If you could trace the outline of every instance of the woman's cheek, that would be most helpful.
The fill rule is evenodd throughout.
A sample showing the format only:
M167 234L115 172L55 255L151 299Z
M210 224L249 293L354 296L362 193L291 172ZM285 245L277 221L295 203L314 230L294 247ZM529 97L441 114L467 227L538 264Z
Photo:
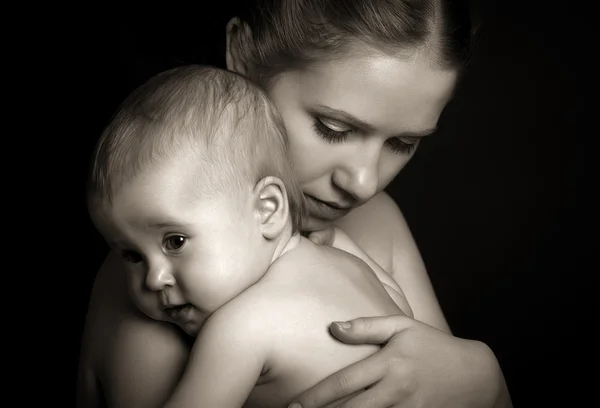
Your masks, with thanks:
M413 156L399 154L388 152L384 152L380 160L379 167L379 191L382 191L400 172Z
M290 144L289 156L299 182L303 184L311 182L321 178L331 172L332 168L332 163L333 152L329 151L331 147L323 143L315 142L316 136L308 135L304 140L297 140Z

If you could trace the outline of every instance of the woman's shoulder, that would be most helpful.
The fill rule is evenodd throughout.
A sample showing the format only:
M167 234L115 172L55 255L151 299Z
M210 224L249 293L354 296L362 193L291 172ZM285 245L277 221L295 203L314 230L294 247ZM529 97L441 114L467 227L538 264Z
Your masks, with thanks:
M402 213L393 199L386 192L382 192L363 205L355 209L346 216L338 221L337 225L345 231L364 251L384 268L389 271L393 265L394 243L413 239Z
M363 205L355 209L337 223L337 225L346 231L353 239L357 238L350 231L362 231L368 233L373 233L378 236L398 232L398 228L406 228L406 223L403 215L396 203L386 192L381 192Z
M382 191L362 206L358 208L363 208L376 214L380 214L384 216L395 216L402 215L400 210L397 204L393 198L386 192Z

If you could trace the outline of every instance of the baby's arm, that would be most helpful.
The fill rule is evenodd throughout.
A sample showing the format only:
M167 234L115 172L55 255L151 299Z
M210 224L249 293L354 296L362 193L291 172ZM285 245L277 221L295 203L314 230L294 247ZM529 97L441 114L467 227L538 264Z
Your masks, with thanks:
M195 342L183 376L172 395L166 403L165 408L242 408L262 372L266 359L266 342L260 325L251 323L256 319L249 319L239 308L226 305L211 316L205 323Z
M77 400L76 404L77 408L96 408L101 406L100 392L97 379L92 369L87 364L81 363L79 369L79 373L77 381Z
M322 232L328 236L320 242L349 253L363 260L373 271L377 276L390 296L405 314L412 318L413 314L412 310L406 299L405 295L395 279L382 268L359 247L341 228L334 226L331 230ZM318 233L313 233L309 238L315 242L319 242Z

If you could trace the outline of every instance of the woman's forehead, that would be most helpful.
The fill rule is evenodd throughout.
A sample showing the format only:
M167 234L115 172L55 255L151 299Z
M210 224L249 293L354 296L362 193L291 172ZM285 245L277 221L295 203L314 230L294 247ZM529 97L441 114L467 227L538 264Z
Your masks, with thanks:
M284 74L278 82L288 82L288 97L299 98L302 105L307 106L320 105L344 111L378 128L383 132L420 131L434 127L443 109L452 96L457 76L457 72L434 68L429 60L423 57L405 58L392 57L379 53L363 53L353 57L312 64L308 69Z

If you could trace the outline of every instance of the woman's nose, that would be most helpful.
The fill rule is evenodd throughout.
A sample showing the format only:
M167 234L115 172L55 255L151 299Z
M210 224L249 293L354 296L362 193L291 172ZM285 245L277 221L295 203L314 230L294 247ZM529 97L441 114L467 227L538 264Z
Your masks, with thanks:
M359 202L366 202L376 194L379 186L379 151L370 153L366 151L360 152L353 158L349 158L343 165L336 168L333 174L333 183L338 187L350 195Z
M163 291L166 287L175 285L175 279L170 267L167 262L158 262L150 265L146 278L146 285L149 290L154 291Z

